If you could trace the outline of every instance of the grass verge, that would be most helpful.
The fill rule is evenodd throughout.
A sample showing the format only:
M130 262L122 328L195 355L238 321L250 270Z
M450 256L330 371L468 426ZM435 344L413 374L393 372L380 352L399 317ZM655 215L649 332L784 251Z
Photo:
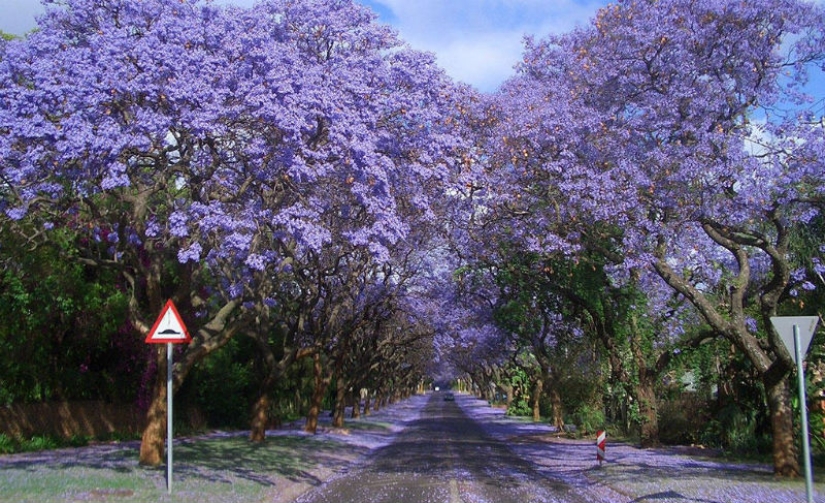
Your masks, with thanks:
M137 462L137 443L93 445L83 449L60 449L0 458L0 502L80 502L93 501L142 502L245 502L291 500L295 495L286 493L321 483L330 473L352 462L367 451L328 438L320 439L309 436L275 436L260 444L252 444L243 436L234 435L217 438L188 439L176 441L173 451L173 493L169 495L166 488L166 467L152 468L140 467Z

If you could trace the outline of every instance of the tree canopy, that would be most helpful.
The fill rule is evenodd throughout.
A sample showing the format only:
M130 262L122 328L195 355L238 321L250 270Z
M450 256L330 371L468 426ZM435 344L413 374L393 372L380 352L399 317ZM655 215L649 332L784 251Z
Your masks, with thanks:
M725 339L752 366L770 411L775 470L787 476L800 471L794 449L789 384L792 362L768 318L796 309L816 310L798 296L813 295L825 272L821 226L825 189L823 113L801 90L810 70L825 72L825 8L801 1L622 0L601 9L591 23L565 34L527 40L516 74L496 94L482 95L448 78L430 55L411 49L367 9L351 0L263 0L251 8L225 7L197 0L68 0L54 3L27 37L0 41L0 212L4 295L20 300L16 271L33 267L19 251L28 249L54 264L45 274L59 274L61 258L83 269L126 314L116 329L145 334L167 297L176 300L195 336L174 368L176 389L199 362L237 337L250 337L266 369L255 415L265 419L269 389L298 359L312 358L315 412L332 382L341 407L348 388L411 388L444 363L484 388L503 376L533 379L535 397L563 386L565 367L598 365L602 357L624 396L635 401L643 440L656 441L654 384L675 353L710 339ZM141 460L158 463L165 390L155 387ZM561 408L565 398L556 392L553 408ZM79 311L98 305L86 298Z

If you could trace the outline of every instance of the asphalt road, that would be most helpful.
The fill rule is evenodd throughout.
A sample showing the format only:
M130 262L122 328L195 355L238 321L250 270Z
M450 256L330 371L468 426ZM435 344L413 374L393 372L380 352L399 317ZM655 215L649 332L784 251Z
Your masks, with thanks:
M389 445L380 449L364 464L303 495L297 502L305 503L581 503L585 501L564 484L544 478L532 469L530 464L514 455L503 442L491 438L453 401L445 400L445 393L433 393L419 419L412 423Z

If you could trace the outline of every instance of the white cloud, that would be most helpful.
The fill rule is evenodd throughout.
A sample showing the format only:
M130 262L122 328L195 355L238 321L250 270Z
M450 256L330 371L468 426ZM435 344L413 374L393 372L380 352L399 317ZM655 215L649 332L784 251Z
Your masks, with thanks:
M505 80L514 74L514 65L518 62L522 49L521 39L522 33L504 33L478 36L465 39L456 39L444 45L430 49L436 54L439 65L447 71L450 76L459 81L471 84L480 89L486 91L494 90Z
M399 32L400 36L414 48L435 53L439 62L453 78L473 85L483 91L492 91L508 77L514 75L513 66L520 61L522 53L522 40L525 35L545 36L551 33L563 33L586 23L606 1L602 0L573 1L569 0L554 2L543 0L418 0L414 2L407 0L364 0L364 4L382 7L393 14L388 20Z

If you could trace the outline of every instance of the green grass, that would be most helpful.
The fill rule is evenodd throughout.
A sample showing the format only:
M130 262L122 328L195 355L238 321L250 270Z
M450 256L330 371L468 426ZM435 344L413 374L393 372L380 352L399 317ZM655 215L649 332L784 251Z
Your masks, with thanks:
M305 436L274 436L261 444L252 444L243 436L215 439L188 439L175 446L173 452L173 494L168 496L166 488L166 467L148 468L138 466L136 444L121 448L108 446L88 449L51 451L0 460L0 502L36 502L41 503L74 501L161 502L169 501L199 503L272 501L288 482L314 484L319 481L310 473L320 466L343 467L357 453L357 449L331 440Z

